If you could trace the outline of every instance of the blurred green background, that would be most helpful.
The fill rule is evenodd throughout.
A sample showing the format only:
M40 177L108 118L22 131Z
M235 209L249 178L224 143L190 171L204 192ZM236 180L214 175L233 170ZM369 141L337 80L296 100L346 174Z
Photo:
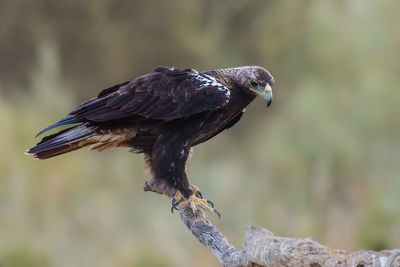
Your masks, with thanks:
M259 65L269 69L276 79L273 104L267 111L261 98L252 103L241 122L230 130L197 147L188 170L190 181L198 186L207 198L213 200L222 214L221 219L210 217L237 247L241 246L245 227L250 224L265 227L279 235L295 237L308 237L335 248L350 249L386 249L400 246L400 87L400 2L395 0L313 1L146 1L79 0L63 1L0 0L0 266L14 267L25 266L108 266L219 266L217 259L191 235L177 216L170 213L170 199L142 191L144 181L149 178L141 155L134 155L123 149L97 153L85 149L46 161L36 161L22 153L38 141L34 136L39 130L61 118L81 102L96 95L99 90L148 72L157 64L201 70L248 65Z

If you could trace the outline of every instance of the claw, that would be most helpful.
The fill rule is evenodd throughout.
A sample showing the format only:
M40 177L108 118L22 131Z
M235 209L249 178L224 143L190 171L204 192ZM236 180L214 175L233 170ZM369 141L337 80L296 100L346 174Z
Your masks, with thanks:
M212 201L204 199L202 194L199 189L195 186L191 184L191 188L193 193L188 199L186 199L181 195L180 191L176 191L175 195L172 200L172 204L171 211L173 213L175 208L175 210L179 210L183 208L184 207L189 206L191 209L196 218L197 218L198 214L198 207L200 207L208 212L217 214L220 219L221 216L219 212L219 211L214 208L214 204Z
M203 196L200 190L195 185L191 185L191 188L194 195L199 197L199 198L203 199Z
M171 209L171 213L174 213L174 210L176 202L175 198L172 198L172 201L171 206L172 204Z
M221 215L219 211L214 208L212 208L213 212L218 215L219 218L221 218Z
M180 199L180 201L176 201L176 200L174 197L172 200L171 212L174 213L174 209L177 210L179 210L177 207L181 201Z
M176 191L175 195L172 199L171 208L171 212L174 213L174 209L177 210L179 210L179 206L183 200L183 198L180 192L178 191Z
M214 207L214 203L212 201L208 200L207 199L207 203L211 206L213 213L217 214L219 218L221 217L220 212L216 209Z

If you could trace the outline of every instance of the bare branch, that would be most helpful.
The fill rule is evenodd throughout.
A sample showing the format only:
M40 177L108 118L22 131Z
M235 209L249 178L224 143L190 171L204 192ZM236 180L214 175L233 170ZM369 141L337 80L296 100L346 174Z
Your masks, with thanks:
M309 238L303 239L280 237L275 236L266 229L255 227L247 227L245 234L245 238L242 250L237 250L229 243L227 239L207 218L203 211L199 210L197 218L188 207L180 212L181 218L188 228L199 241L211 249L213 253L219 260L222 265L226 267L283 266L306 266L310 267L335 266L345 267L349 266L356 267L396 267L400 266L400 249L386 250L378 252L370 251L362 251L350 252L343 250L331 249L314 241Z
M247 266L247 261L243 251L235 249L228 241L225 235L220 232L219 229L212 225L205 215L203 210L199 209L197 217L192 213L191 209L187 207L183 210L180 213L181 218L186 225L196 238L202 243L211 249L213 253L219 260L224 266Z

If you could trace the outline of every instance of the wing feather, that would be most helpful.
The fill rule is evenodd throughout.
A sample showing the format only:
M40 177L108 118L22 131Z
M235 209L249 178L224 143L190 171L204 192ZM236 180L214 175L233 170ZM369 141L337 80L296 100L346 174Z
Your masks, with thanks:
M190 69L184 70L179 70L163 67L158 67L152 72L129 82L112 87L98 97L84 103L75 110L69 113L79 119L100 122L116 120L131 117L142 117L146 119L163 120L170 120L220 108L229 103L230 90L224 85L211 76Z

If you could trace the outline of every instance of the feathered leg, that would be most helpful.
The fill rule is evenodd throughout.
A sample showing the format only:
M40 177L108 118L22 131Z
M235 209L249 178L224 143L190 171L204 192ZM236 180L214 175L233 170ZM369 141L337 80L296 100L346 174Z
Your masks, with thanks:
M200 191L194 186L190 185L186 173L186 166L191 149L190 142L179 136L175 136L171 138L160 139L153 145L153 149L151 159L149 162L151 170L153 174L153 179L159 184L168 184L175 192L172 202L172 209L179 209L185 206L189 205L195 214L197 212L197 208L198 206L212 213L213 212L220 214L212 207L212 203L202 198ZM167 195L171 195L171 190L166 190Z

